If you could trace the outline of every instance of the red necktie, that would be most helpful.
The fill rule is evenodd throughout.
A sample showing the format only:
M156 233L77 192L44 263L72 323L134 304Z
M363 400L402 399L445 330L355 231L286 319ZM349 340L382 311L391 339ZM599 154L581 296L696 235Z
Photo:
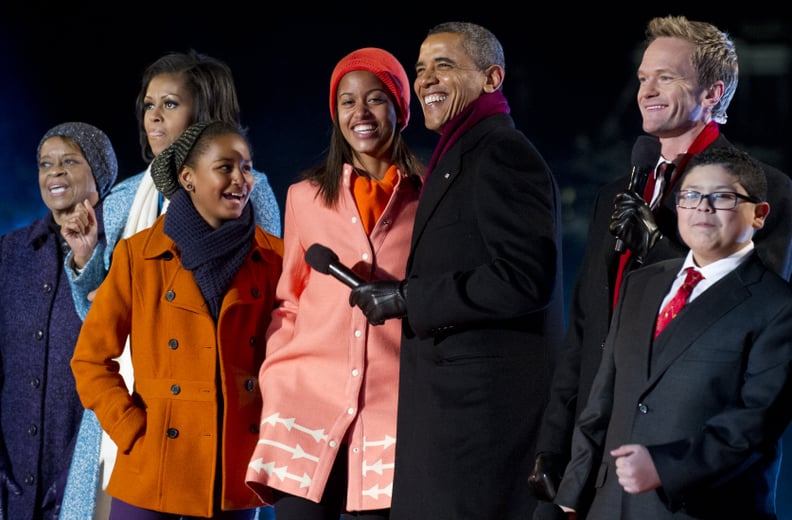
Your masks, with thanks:
M646 185L644 190L643 197L646 202L651 206L652 201L656 184L656 180L657 176L661 175L665 168L657 172L653 172L648 176ZM661 168L666 164L668 163L662 163Z
M694 288L703 278L700 272L690 266L686 271L686 277L683 283L674 296L663 309L658 316L655 331L655 339L669 322L678 315L687 302Z

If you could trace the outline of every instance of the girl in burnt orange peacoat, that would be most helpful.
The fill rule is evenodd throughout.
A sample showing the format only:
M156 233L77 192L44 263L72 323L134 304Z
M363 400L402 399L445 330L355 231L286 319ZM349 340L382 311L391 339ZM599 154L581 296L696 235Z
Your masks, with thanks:
M83 405L95 412L103 428L118 446L118 456L106 491L112 496L111 517L131 518L142 509L182 515L210 517L222 511L250 509L250 519L262 503L243 481L249 457L257 441L262 397L256 379L265 353L265 334L274 304L275 287L282 268L283 241L257 227L247 200L253 183L249 147L243 133L234 126L215 122L194 125L156 159L151 171L158 189L170 198L169 209L152 227L118 243L110 269L85 320L71 364ZM115 360L123 350L129 334L135 384L133 390L126 387Z

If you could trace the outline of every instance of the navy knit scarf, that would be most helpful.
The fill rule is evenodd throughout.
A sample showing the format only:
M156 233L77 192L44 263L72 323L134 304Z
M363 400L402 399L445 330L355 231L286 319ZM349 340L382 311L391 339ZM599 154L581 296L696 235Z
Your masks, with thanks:
M217 320L223 297L252 247L255 230L253 211L250 204L246 205L240 218L226 221L217 229L212 228L196 210L187 192L180 189L173 194L165 216L164 231L176 244L180 248L182 265L192 272L214 319Z

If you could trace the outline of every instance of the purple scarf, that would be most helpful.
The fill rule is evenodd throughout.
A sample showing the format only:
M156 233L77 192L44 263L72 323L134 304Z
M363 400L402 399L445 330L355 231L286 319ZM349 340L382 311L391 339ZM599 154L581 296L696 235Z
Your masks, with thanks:
M424 177L424 187L430 174L436 165L448 150L472 127L482 120L493 115L511 113L507 101L500 89L490 93L483 94L471 102L458 114L448 121L443 129L438 143L434 151Z

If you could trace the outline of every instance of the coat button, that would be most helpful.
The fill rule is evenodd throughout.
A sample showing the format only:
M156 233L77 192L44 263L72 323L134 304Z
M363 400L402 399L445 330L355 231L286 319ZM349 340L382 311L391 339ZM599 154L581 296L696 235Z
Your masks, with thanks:
M175 350L178 349L179 345L178 340L174 338L173 338L168 341L168 346L171 350Z
M44 283L43 286L43 290L45 293L49 293L52 292L52 287L53 287L51 283Z
M33 424L28 427L28 434L31 436L36 436L38 432L38 428L37 425Z
M172 395L179 395L181 390L180 391L180 387L178 384L174 384L170 387L170 391Z
M168 428L167 431L167 437L171 439L176 439L179 435L179 430L175 428Z
M262 261L262 257L260 251L257 250L253 252L252 258L254 262L260 262Z
M251 379L247 379L245 385L246 390L249 391L253 391L255 388L255 382Z
M259 289L255 287L251 289L251 295L255 298L259 298L261 295L261 293Z
M258 424L251 424L250 423L249 428L250 433L257 434L261 433L260 432L260 428Z
M33 388L39 388L40 384L40 379L37 377L33 377L30 381L30 386Z
M648 413L648 408L645 404L641 403L638 404L638 409L641 414L645 414Z
M165 299L170 302L174 300L175 298L175 292L171 290L168 290L165 295Z
M41 330L37 330L34 335L35 339L39 340L43 339L44 335L44 332Z
M257 342L257 340L256 336L251 336L249 339L249 344L251 347L255 347Z
M35 479L34 475L30 474L29 474L25 476L24 481L25 484L30 486L34 485L35 481Z

